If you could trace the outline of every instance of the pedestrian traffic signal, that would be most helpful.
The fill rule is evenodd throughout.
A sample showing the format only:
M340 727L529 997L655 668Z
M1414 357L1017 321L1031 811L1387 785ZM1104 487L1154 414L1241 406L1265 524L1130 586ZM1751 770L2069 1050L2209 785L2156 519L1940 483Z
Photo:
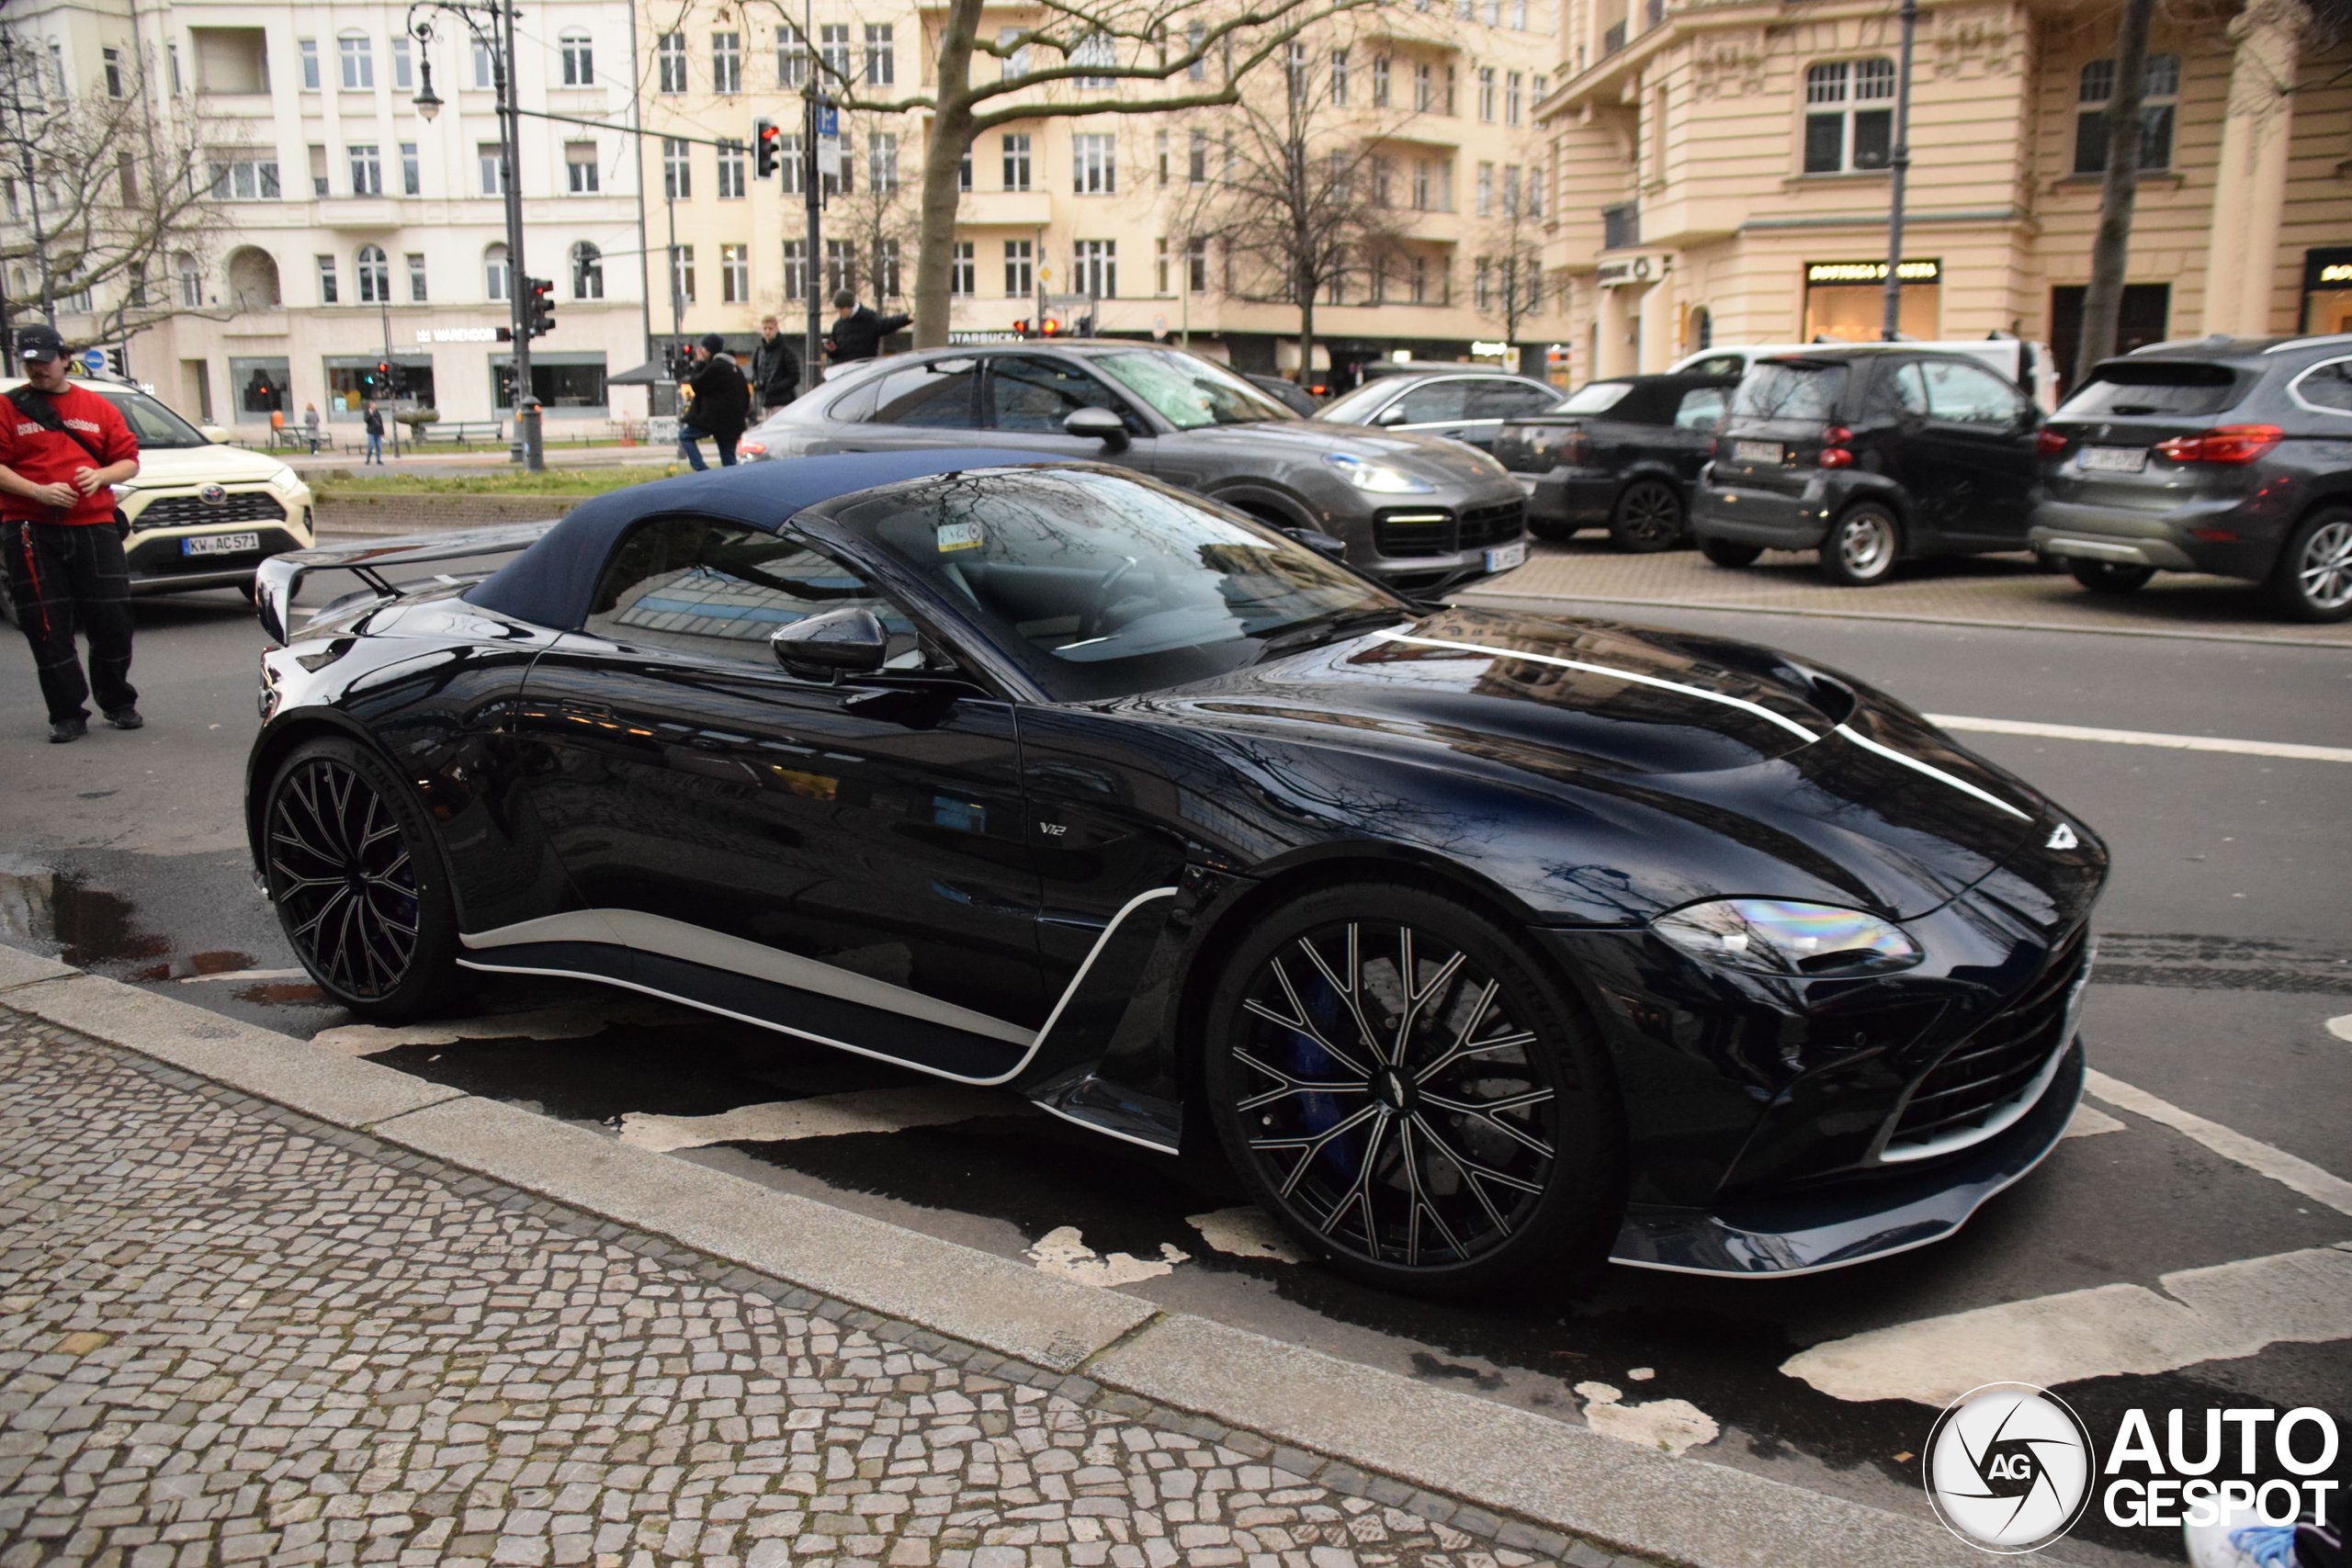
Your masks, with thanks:
M530 337L535 338L552 331L555 327L553 288L551 280L527 277L524 280L526 288L527 318Z
M756 177L765 179L776 175L780 167L782 150L782 132L775 121L766 118L757 118L754 123L753 143L755 152L754 165Z

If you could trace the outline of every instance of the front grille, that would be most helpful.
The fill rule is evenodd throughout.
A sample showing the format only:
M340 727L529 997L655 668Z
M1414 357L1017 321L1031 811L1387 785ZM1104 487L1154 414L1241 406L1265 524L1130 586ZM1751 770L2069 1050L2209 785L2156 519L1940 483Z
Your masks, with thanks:
M1514 500L1495 505L1472 509L1456 517L1447 511L1417 509L1385 512L1375 515L1374 528L1374 547L1380 555L1392 558L1420 558L1446 556L1517 539L1524 531L1525 501Z
M1473 509L1462 513L1460 521L1459 547L1463 549L1478 548L1521 537L1524 525L1525 503L1523 500L1514 500L1497 505Z
M2014 1002L1944 1055L1919 1082L1905 1105L1888 1142L1889 1150L1943 1139L1986 1122L2013 1103L2067 1042L2064 1037L2070 1001L2088 959L2086 928L2078 928L2061 942L2039 976Z
M243 523L286 521L287 513L282 504L266 491L230 491L220 503L208 503L194 494L165 495L153 500L134 519L135 528L202 526Z

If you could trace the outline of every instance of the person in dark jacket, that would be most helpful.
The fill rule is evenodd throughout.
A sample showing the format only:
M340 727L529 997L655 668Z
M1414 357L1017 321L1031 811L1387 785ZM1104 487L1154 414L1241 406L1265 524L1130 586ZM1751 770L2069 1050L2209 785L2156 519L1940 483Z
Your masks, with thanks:
M777 318L772 315L763 317L760 325L762 343L753 352L752 366L752 385L763 412L774 412L798 396L801 366L789 339L781 333Z
M692 396L689 416L679 425L680 452L695 471L707 468L697 445L702 438L712 438L721 467L735 467L738 443L748 422L750 391L740 363L726 350L723 338L716 333L707 334L695 347L696 368L685 384Z
M383 467L382 442L386 430L383 415L376 403L371 400L364 404L363 423L367 440L363 467L368 464Z
M884 316L858 304L854 291L844 288L834 294L833 302L839 313L825 344L829 359L837 365L876 357L881 340L910 324L911 317L905 314Z

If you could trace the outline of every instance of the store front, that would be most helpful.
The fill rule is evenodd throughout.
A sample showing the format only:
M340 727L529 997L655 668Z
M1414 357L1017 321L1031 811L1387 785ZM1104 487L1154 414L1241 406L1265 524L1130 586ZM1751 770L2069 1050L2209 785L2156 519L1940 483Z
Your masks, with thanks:
M273 412L290 412L290 362L287 356L232 357L228 360L234 403L239 417L266 423Z
M1868 342L1880 340L1883 332L1887 264L1880 260L1816 262L1805 264L1805 303L1804 337L1805 341ZM1932 341L1940 335L1940 261L1933 259L1905 259L1900 267L1899 331L1908 338Z
M430 355L397 354L387 358L382 355L328 355L322 363L329 394L323 412L332 420L356 421L362 417L366 401L375 400L385 412L436 407L433 358Z
M2301 331L2315 333L2352 333L2352 246L2308 250L2304 272Z
M530 362L533 391L545 414L551 417L605 417L608 412L607 360L603 353L534 352ZM492 355L490 367L493 409L502 414L511 411L512 355Z

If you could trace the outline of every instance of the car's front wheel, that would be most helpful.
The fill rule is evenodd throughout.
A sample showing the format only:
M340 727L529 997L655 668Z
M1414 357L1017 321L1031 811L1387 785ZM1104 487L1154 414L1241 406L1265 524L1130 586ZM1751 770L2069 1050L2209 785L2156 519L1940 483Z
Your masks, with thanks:
M1891 510L1877 502L1861 502L1850 506L1838 517L1819 548L1820 570L1827 581L1845 586L1869 586L1883 582L1892 576L1900 552L1901 526Z
M2352 509L2338 506L2319 509L2292 530L2265 588L2274 607L2288 618L2307 622L2333 622L2352 618Z
M428 819L409 787L377 755L349 738L323 737L298 746L278 768L263 804L266 886L289 942L309 974L330 998L357 1011L394 1020L416 1016L446 999L453 981L458 941L453 902Z
M1382 1286L1437 1296L1476 1298L1534 1278L1556 1283L1598 1262L1615 1235L1623 1201L1622 1120L1604 1056L1571 1000L1519 940L1454 899L1408 885L1367 881L1306 893L1266 915L1231 954L1210 1007L1204 1082L1222 1145L1251 1192L1306 1245L1344 1273Z
M1684 524L1682 500L1673 486L1655 479L1635 480L1621 493L1608 525L1611 538L1621 549L1636 553L1652 553L1670 548L1681 539Z
M1729 569L1744 568L1754 564L1763 554L1761 547L1714 537L1702 537L1700 544L1701 554L1713 565Z
M2122 595L2134 592L2147 584L2154 575L2154 568L2118 562L2075 558L2067 562L2068 569L2079 585L2090 592L2105 595Z

